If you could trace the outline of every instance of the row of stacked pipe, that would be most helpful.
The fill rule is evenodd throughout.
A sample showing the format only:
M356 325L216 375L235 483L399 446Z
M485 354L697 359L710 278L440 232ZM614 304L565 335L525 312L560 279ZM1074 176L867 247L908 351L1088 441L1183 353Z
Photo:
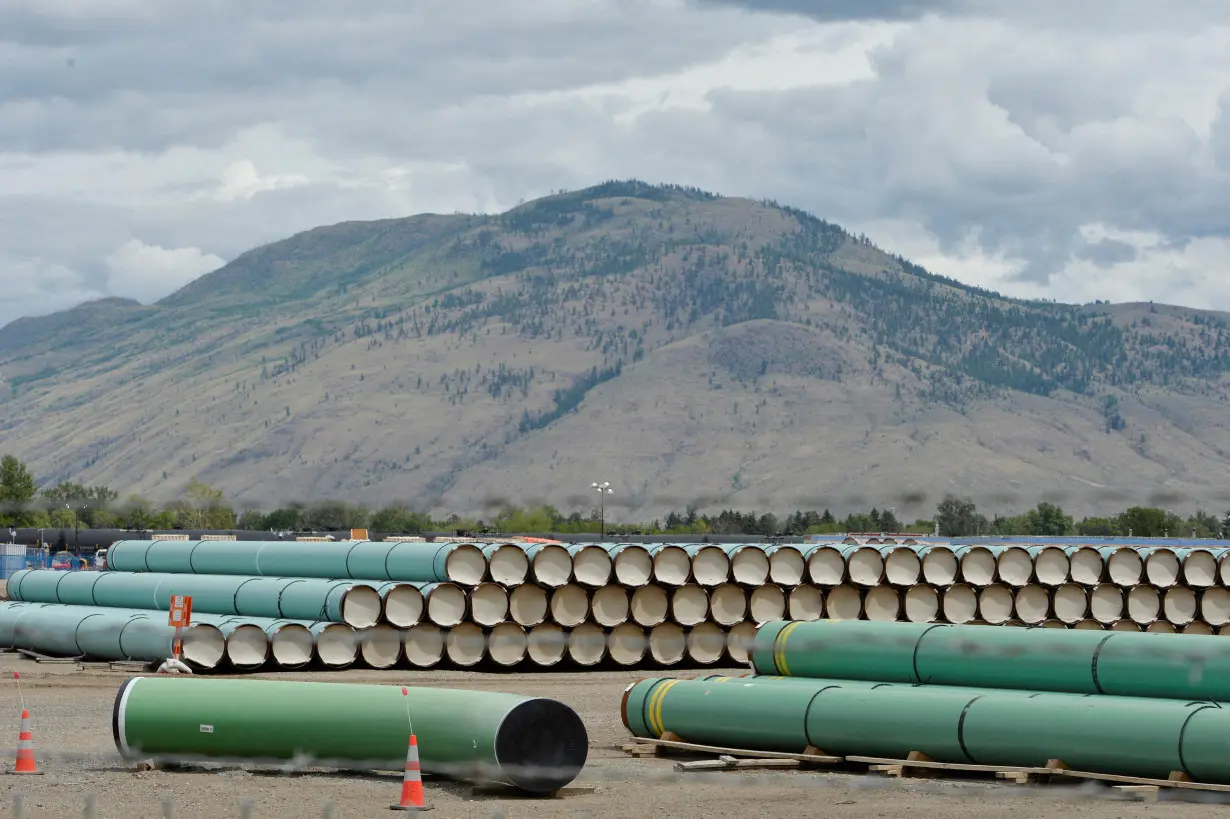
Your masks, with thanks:
M621 706L623 723L634 736L767 752L808 753L857 761L923 759L941 763L1023 769L1053 769L1160 780L1230 784L1230 758L1223 751L1230 732L1230 711L1219 704L1230 698L1230 642L1212 636L1008 628L859 621L771 622L760 627L751 647L751 675L679 679L652 678L638 681L626 689Z
M183 659L196 670L322 667L490 667L705 666L727 661L744 663L758 624L778 620L856 620L1039 626L1080 630L1157 631L1213 634L1230 628L1230 550L1179 546L925 543L850 539L840 542L795 544L602 544L425 542L396 540L327 542L132 540L111 545L106 572L20 571L8 581L9 603L0 605L0 644L53 655L152 661L166 657L171 637L165 614L173 594L193 596L193 626L184 636Z

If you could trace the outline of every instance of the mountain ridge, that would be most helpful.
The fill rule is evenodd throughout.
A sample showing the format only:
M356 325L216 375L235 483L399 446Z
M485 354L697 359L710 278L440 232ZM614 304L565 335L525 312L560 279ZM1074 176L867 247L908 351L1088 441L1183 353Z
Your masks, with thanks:
M430 215L323 226L253 249L151 306L123 302L90 308L109 319L75 329L64 314L0 327L0 369L11 388L0 399L0 440L51 480L73 476L159 496L198 476L260 503L333 497L396 500L462 513L516 500L588 505L584 487L601 478L626 488L629 513L654 516L700 501L747 507L794 507L790 492L840 507L839 493L886 507L889 496L920 504L919 493L1018 494L1029 505L1060 486L1219 502L1217 475L1230 458L1230 433L1221 417L1230 387L1230 315L1163 305L1070 305L1010 298L933 274L809 213L771 203L631 180L543 197L500 214Z

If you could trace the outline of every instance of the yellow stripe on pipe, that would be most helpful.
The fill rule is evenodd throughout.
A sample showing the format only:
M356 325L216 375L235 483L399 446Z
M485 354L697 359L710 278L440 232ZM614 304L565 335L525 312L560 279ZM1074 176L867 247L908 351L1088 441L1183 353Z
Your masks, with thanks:
M651 728L659 738L665 733L662 712L665 696L670 689L681 681L677 679L666 682L655 696L653 704L651 708Z
M654 719L654 710L657 699L663 688L669 681L665 680L660 680L655 686L646 701L646 706L645 721L652 735L656 737L660 737L660 732L657 728Z
M790 674L786 658L786 644L790 634L802 623L797 621L789 624L780 631L775 639L774 648L774 665L779 674L785 676L789 676Z

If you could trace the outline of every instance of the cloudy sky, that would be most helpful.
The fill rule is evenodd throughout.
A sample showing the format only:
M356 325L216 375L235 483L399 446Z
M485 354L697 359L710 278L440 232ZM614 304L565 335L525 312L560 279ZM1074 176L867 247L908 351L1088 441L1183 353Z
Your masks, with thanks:
M0 324L109 294L153 301L251 247L319 224L417 213L500 210L548 192L626 176L698 186L726 194L774 198L834 220L941 273L1017 295L1076 301L1148 299L1230 309L1230 4L1217 0L1118 0L391 0L167 3L154 0L3 0L0 14Z

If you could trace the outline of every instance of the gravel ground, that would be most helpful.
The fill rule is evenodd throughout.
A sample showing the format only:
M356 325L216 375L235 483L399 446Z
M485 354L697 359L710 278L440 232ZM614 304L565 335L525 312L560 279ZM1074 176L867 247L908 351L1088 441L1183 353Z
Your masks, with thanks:
M1078 786L1031 788L981 781L902 781L852 774L771 772L757 773L675 774L668 760L627 758L617 747L628 738L617 713L622 688L641 675L635 672L535 674L357 671L351 672L260 676L355 682L404 683L505 691L557 698L575 708L585 721L590 737L589 763L570 791L551 799L530 799L503 792L473 794L466 786L428 779L426 786L433 817L477 819L494 816L534 818L578 817L643 819L655 812L673 817L807 817L811 819L878 819L885 817L964 819L1070 816L1092 819L1167 815L1167 819L1230 817L1230 805L1180 804L1151 805L1114 799L1106 788ZM0 655L0 668L7 687L0 712L0 733L12 740L0 763L10 771L20 720L20 704L10 672L21 670L24 695L33 718L35 745L42 777L0 776L0 815L39 817L97 816L118 819L171 816L217 819L221 817L367 817L392 815L388 808L400 795L400 774L293 773L201 767L184 770L139 772L121 760L113 746L110 722L115 692L126 673L79 669L73 664L38 664L10 655ZM86 813L87 797L96 797L95 813Z

